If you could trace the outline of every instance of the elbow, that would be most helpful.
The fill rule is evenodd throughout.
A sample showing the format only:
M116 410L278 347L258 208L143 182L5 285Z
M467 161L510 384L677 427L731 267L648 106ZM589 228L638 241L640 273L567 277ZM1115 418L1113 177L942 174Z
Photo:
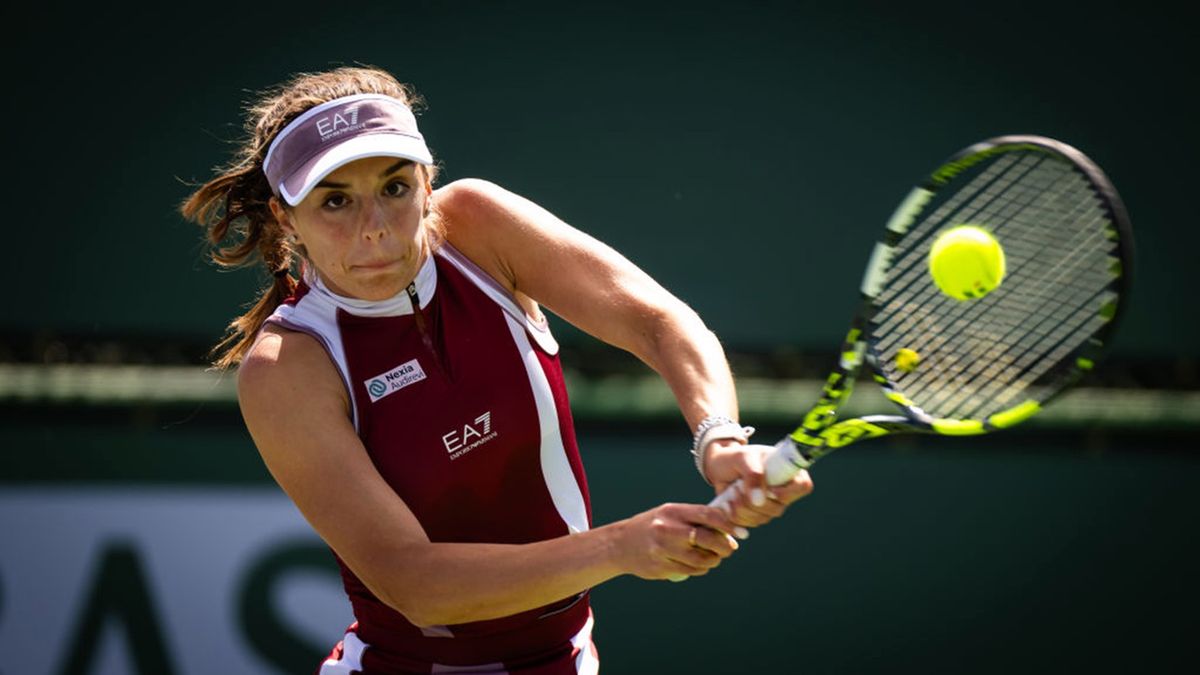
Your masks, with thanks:
M378 572L368 569L356 568L351 564L351 569L354 575L375 599L390 609L400 614L408 621L418 627L423 628L439 624L429 600L421 595L422 584L403 583L406 575L393 569L391 575L385 571Z
M463 616L456 612L456 607L438 601L439 596L430 584L416 584L415 587L382 589L378 591L371 588L377 599L393 610L399 613L410 623L419 628L426 628L456 624L472 620L469 616Z
M657 363L661 357L678 352L682 343L716 342L717 338L693 309L682 301L677 299L653 314L649 320L650 329L643 334L646 339L645 353L651 357L653 363Z
M674 328L678 332L686 335L707 338L715 338L715 334L707 326L697 312L681 300L676 299L669 308L663 312L663 321Z
M427 628L439 625L445 625L449 623L441 618L432 603L410 591L401 591L397 589L385 591L372 589L373 594L386 606L400 614L410 623L419 628Z
M471 620L452 575L444 574L445 560L431 555L433 547L427 543L423 545L409 542L400 549L376 550L366 557L351 561L343 558L355 575L376 600L403 616L410 623L420 628L449 625Z

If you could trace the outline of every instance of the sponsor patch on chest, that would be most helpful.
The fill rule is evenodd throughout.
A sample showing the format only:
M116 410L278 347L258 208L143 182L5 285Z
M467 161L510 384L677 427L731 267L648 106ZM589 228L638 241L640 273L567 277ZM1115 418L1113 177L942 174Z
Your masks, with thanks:
M392 369L364 381L364 385L372 403L377 401L399 390L427 378L417 359L413 359Z

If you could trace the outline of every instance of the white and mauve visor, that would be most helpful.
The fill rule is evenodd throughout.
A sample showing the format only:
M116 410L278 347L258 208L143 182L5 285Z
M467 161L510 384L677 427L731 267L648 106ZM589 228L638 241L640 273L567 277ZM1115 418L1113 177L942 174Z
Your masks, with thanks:
M339 98L308 110L293 121L278 134L269 148L263 167L273 192L292 206L299 204L314 186L339 167L362 158L380 156L403 158L427 165L432 164L432 157L418 128L412 111L398 99L378 94L364 94Z

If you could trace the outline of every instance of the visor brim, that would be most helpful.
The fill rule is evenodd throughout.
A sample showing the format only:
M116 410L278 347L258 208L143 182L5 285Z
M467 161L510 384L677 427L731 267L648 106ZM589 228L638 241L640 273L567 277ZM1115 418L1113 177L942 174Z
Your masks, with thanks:
M283 180L279 188L281 196L291 206L297 206L316 185L331 173L348 163L364 158L381 156L408 159L424 165L432 165L431 155L422 138L400 133L369 133L350 138L316 155Z

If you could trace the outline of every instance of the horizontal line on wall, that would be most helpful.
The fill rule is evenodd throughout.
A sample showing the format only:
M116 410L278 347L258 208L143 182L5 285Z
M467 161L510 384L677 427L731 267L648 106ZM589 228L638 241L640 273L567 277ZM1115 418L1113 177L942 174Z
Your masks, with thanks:
M152 406L202 403L236 405L236 374L192 366L112 365L52 365L0 364L0 402L31 404L98 406ZM1200 428L1200 391L1081 387L1068 392L1027 423L1034 426L1063 428L1086 427L1117 428ZM587 377L568 371L566 375L574 416L581 420L669 418L680 414L671 391L661 379L651 374ZM742 420L757 424L794 424L819 396L824 381L813 379L787 380L749 377L737 380ZM863 381L842 410L841 418L897 410L869 381Z

